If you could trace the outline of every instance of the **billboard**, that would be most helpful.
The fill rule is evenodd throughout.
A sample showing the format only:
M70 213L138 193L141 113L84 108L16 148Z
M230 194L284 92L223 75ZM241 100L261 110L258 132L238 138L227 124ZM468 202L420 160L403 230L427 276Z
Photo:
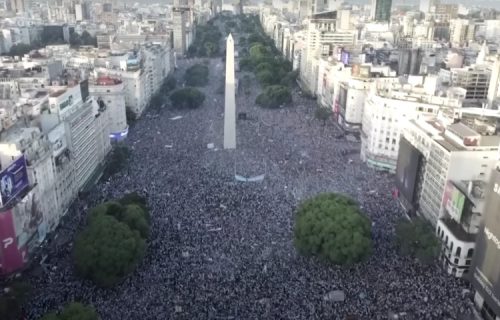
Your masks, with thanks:
M500 240L500 216L499 212L500 204L500 171L494 170L492 174L491 183L490 183L483 215L483 222L479 232L478 232L472 268L472 282L475 288L485 300L488 305L496 314L500 314Z
M38 188L35 187L21 200L11 210L14 217L14 227L18 245L22 247L27 245L32 240L35 235L38 235L37 241L42 242L46 233L46 223L44 223L44 216L42 210L42 206L40 202L40 197L38 194Z
M0 274L9 274L23 267L26 256L26 250L19 247L16 237L13 215L11 210L0 212Z
M402 136L400 140L396 172L396 185L399 191L399 194L404 196L407 201L411 204L414 204L414 193L416 184L417 174L420 165L421 157L421 153L415 148Z
M447 181L444 192L442 202L442 206L447 214L453 219L458 222L460 222L465 203L466 196L450 181Z
M13 199L28 188L29 183L26 165L26 161L24 155L23 155L17 159L4 170L0 174L0 205L5 206Z

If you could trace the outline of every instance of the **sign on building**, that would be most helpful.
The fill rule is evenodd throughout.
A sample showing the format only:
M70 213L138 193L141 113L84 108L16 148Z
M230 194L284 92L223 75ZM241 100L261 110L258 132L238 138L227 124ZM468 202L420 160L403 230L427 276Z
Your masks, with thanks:
M26 160L23 154L4 170L0 174L0 205L5 206L13 199L19 195L29 187L29 183L26 165Z

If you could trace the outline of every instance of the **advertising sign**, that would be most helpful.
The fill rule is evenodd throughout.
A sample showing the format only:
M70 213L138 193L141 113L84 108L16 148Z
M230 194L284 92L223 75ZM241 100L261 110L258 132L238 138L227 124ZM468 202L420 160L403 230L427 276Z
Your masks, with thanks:
M446 184L444 194L443 193L442 205L446 213L453 219L458 222L460 222L461 216L464 208L465 200L465 196L450 180Z
M15 232L19 246L24 246L38 233L38 229L45 229L42 225L44 218L40 201L40 197L38 195L38 188L35 187L20 201L11 209L14 216L14 222ZM42 234L38 234L39 238L45 236Z
M0 274L9 274L23 267L26 255L26 251L22 249L19 249L16 238L12 212L11 210L0 212Z
M500 314L500 240L500 171L494 170L492 174L492 182L490 183L483 217L483 223L478 233L472 267L472 282L475 288L485 300L488 305L496 314Z
M0 205L5 206L13 199L28 188L29 184L25 158L23 154L4 170L0 174Z
M403 195L409 203L414 204L414 193L416 182L417 174L421 158L420 152L415 148L403 137L401 137L400 141L396 172L396 183L401 195Z

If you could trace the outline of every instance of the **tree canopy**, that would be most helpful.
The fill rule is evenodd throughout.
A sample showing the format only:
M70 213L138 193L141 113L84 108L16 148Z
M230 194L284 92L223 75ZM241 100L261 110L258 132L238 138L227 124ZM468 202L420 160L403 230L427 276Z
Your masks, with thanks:
M291 92L287 87L279 85L273 85L265 88L263 92L256 98L256 103L261 106L267 108L277 108L283 105L289 104L292 100Z
M117 143L113 148L108 158L108 161L105 172L105 176L112 176L126 167L128 159L130 155L130 151L126 144L122 143Z
M91 280L97 285L103 287L112 287L128 275L136 266L144 253L146 244L144 239L140 235L138 231L133 230L125 223L119 221L113 216L104 214L100 214L93 218L87 228L79 234L75 243L74 254L74 261L77 272L83 277Z
M187 87L175 91L170 95L170 99L173 107L177 108L186 109L184 108L190 109L194 109L200 107L203 103L205 99L205 95L200 91L195 88Z
M62 311L58 314L54 312L48 314L43 317L42 320L98 320L99 316L93 307L84 305L80 303L70 303L64 307Z
M434 233L433 227L427 222L420 218L417 218L413 220L401 219L396 225L396 243L401 254L411 256L417 258L422 264L432 264L439 253L439 242Z
M205 86L208 82L209 69L206 65L198 64L196 64L187 69L184 76L185 81L187 86Z
M205 25L196 25L196 36L193 42L190 46L188 50L188 54L192 56L207 57L211 57L219 54L220 50L220 46L222 35L218 28L219 27L214 26L213 20L211 20Z
M371 224L368 218L362 214L356 202L345 196L332 193L324 193L303 202L299 205L296 216L294 235L294 243L298 251L303 254L317 256L337 265L350 265L363 260L369 256L372 250L371 239Z

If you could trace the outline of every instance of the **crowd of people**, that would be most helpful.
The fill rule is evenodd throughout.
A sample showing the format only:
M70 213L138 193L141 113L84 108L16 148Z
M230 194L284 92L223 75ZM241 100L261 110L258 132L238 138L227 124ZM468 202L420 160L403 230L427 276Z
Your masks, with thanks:
M71 240L52 249L43 269L28 275L34 291L27 306L28 317L34 320L72 300L94 305L102 319L118 320L187 319L345 319L348 315L358 319L387 319L391 313L404 315L400 319L457 319L470 312L471 300L465 296L466 284L448 275L436 265L424 266L410 258L400 256L394 246L394 224L401 216L401 210L392 195L393 176L367 168L351 150L359 149L359 143L339 136L339 130L331 123L324 124L314 118L315 101L301 96L295 88L293 105L277 110L266 110L253 105L259 87L254 81L250 95L241 91L237 97L237 112L246 112L246 120L237 121L237 150L222 150L224 95L216 93L224 72L223 62L216 58L209 60L211 83L202 89L206 96L205 104L199 109L186 111L169 108L158 111L149 110L132 126L127 142L132 153L127 169L100 183L84 203L77 205L60 232L72 239L86 208L105 200L116 198L127 192L136 191L146 196L152 215L151 233L146 256L135 272L114 289L100 289L76 276L71 264ZM369 260L349 268L342 268L326 264L314 258L299 256L293 246L294 207L302 200L320 192L340 192L356 198L372 222L374 252ZM178 60L177 78L181 79L186 66L203 61L195 59ZM264 175L263 181L238 182L234 175L249 177ZM344 291L345 301L332 301L331 291Z

